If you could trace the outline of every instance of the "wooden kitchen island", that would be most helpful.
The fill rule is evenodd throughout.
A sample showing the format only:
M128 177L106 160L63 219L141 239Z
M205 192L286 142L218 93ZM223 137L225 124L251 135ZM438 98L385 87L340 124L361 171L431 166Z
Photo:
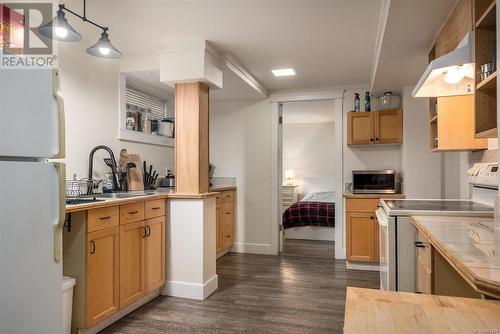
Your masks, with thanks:
M458 297L439 296L411 293L347 287L344 330L345 334L369 333L373 334L430 333L440 334L447 333L500 333L500 302Z

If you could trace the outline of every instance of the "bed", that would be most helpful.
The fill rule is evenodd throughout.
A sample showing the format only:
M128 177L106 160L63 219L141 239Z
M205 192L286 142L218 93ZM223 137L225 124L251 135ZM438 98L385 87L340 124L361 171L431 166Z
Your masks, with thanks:
M285 231L285 238L292 239L327 240L334 241L335 213L335 192L330 189L334 189L334 178L304 178L303 183L303 192L307 194L303 199L295 203L283 212L282 224Z

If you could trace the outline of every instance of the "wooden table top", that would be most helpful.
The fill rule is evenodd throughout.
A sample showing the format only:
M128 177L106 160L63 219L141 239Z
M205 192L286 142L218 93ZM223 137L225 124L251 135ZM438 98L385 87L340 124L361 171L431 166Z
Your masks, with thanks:
M416 227L430 242L433 246L470 285L480 293L500 299L500 224L494 222L493 218L463 217L423 216L415 216L410 219Z
M500 302L487 300L410 293L348 287L346 297L344 333L349 334L369 333L373 334L432 333L440 334L447 333L500 333Z

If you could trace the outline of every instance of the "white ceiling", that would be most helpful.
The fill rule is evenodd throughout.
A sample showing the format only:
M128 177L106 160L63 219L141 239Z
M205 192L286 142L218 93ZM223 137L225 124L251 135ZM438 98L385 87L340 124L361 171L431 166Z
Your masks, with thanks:
M218 51L230 54L268 90L299 89L326 86L365 84L371 82L373 96L388 90L398 92L405 84L415 84L426 65L428 51L435 35L453 6L456 0L222 0L89 0L87 4L87 14L89 18L110 27L109 33L113 43L124 53L124 59L160 53L164 45L202 40L208 40ZM263 97L229 70L224 68L224 90L211 93L212 100L259 98ZM94 27L72 18L68 13L69 20L85 37L76 47L83 49L95 42L100 32ZM379 58L373 62L382 10L389 3L385 28L381 33ZM272 68L294 67L298 73L296 77L275 78L271 73ZM82 6L82 0L67 0L66 6L80 13ZM145 79L152 79L158 74L145 71L136 75Z
M365 83L369 82L369 77L381 0L194 0L190 1L176 0L89 0L87 4L87 16L99 23L110 27L109 33L113 43L123 52L124 58L160 52L164 45L197 40L209 40L219 52L226 52L232 55L268 90ZM84 36L84 40L80 42L86 46L94 43L100 33L93 27L68 16L70 21ZM297 77L275 78L271 73L271 68L294 67L298 73ZM81 11L81 0L67 0L66 6L77 11Z
M291 102L283 104L283 124L294 124L317 123L333 123L335 118L334 113L334 104L332 100L320 100L318 101L311 101Z
M427 56L436 35L454 6L457 0L420 0L416 1L402 0L391 0L378 63L372 85L372 95L376 96L380 95L385 91L399 92L404 85L416 83L427 66L428 60Z

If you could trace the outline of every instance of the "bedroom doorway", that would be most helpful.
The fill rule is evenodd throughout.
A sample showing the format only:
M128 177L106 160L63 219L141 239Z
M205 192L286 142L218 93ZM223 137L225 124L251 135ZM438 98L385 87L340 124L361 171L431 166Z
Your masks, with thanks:
M335 109L333 100L311 100L280 103L280 111L279 140L281 151L279 166L282 176L282 220L280 236L280 252L285 244L298 240L315 241L334 244L335 236L335 183L336 177L335 148Z
M306 190L329 191L333 188L335 201L334 217L335 227L330 229L334 234L334 254L336 259L345 259L345 236L343 220L343 193L344 189L343 176L343 158L344 132L343 102L344 90L308 90L306 91L295 91L274 94L269 97L272 107L271 121L272 131L272 153L271 194L271 228L270 235L271 254L278 254L283 248L283 228L282 224L283 208L283 191L285 191L285 197L290 197L291 190L284 190L284 185L289 178L285 178L285 174L283 150L283 113L287 106L294 102L310 102L324 105L334 119L334 139L332 143L321 143L316 146L323 147L323 151L334 152L334 176L328 175L321 175L314 177L306 178ZM312 237L317 239L325 238L325 234L311 231ZM305 132L300 132L294 136L300 139L306 137ZM287 171L287 176L295 177L299 174L294 171ZM303 190L303 183L299 189L298 185L297 190ZM295 193L291 195L293 202ZM300 195L297 191L297 201Z

